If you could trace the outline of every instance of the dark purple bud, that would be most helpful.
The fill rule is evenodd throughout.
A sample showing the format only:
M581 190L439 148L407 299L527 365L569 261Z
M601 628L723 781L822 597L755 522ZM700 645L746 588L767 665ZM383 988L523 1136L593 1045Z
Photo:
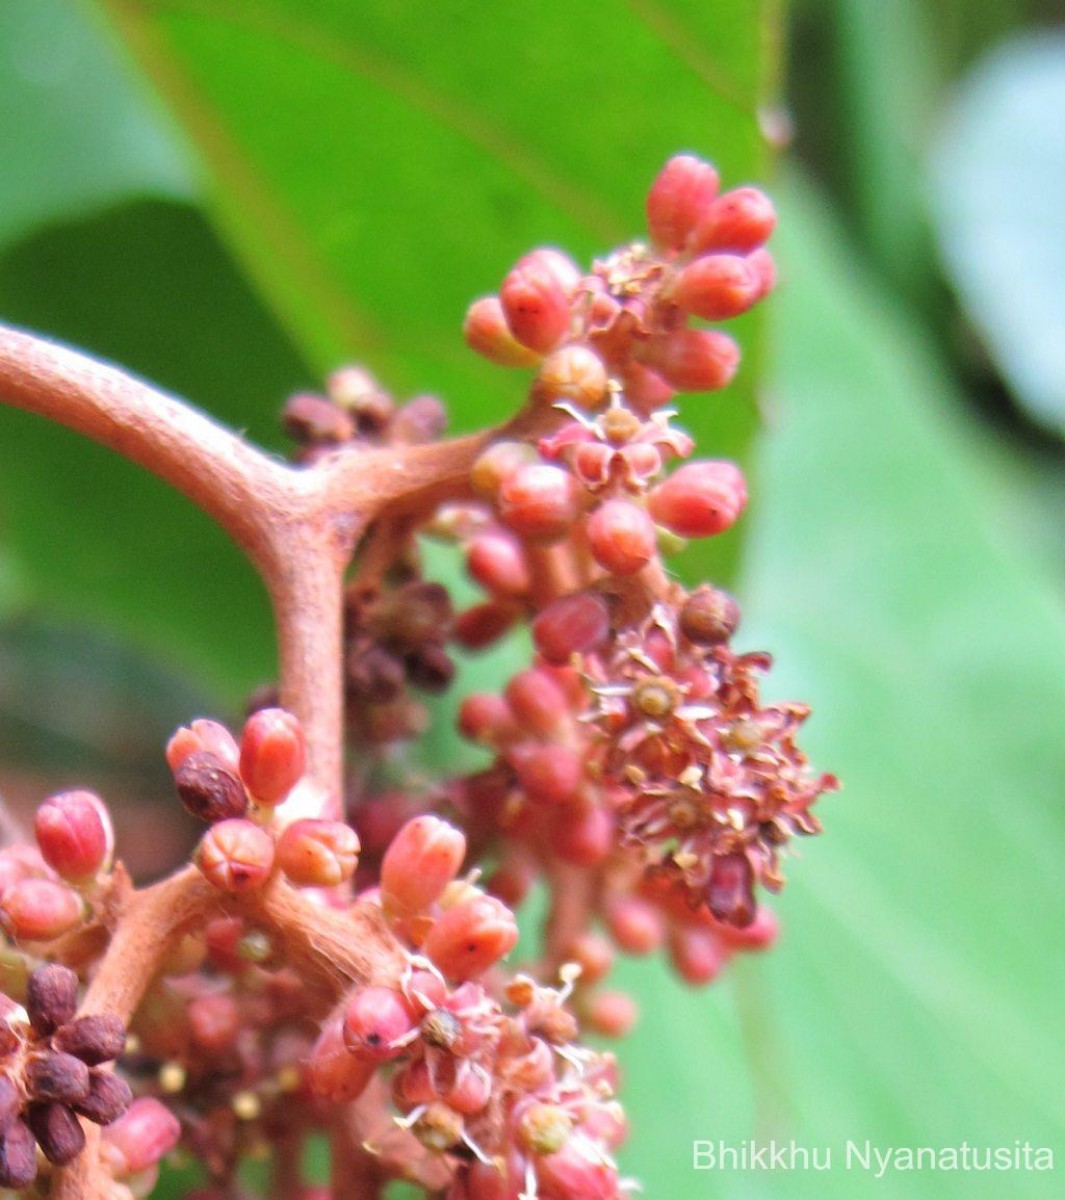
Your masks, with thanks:
M754 921L756 910L753 889L754 884L753 871L749 860L744 853L732 853L713 859L709 881L706 888L706 901L713 916L724 923L743 929Z
M53 1039L53 1048L73 1056L92 1066L117 1058L124 1050L126 1034L125 1027L119 1018L111 1014L97 1014L79 1018L58 1029Z
M69 1104L88 1095L90 1083L88 1067L84 1062L70 1054L64 1053L48 1052L38 1057L29 1059L25 1069L26 1090L31 1098L38 1101L54 1101Z
M174 775L177 792L185 808L194 816L204 821L211 822L243 816L249 805L241 779L215 755L207 751L191 753L181 764Z
M17 1119L0 1133L0 1187L17 1190L27 1187L35 1180L37 1173L36 1147L33 1136L24 1121Z
M90 1089L88 1095L73 1105L74 1111L100 1125L109 1125L125 1113L132 1101L132 1092L126 1080L112 1072L92 1071L90 1081Z
M46 964L33 971L28 980L26 1007L33 1029L40 1035L46 1035L73 1018L77 1007L78 977L71 969L57 964Z
M32 1104L27 1114L29 1125L45 1157L54 1165L61 1166L71 1162L85 1146L85 1134L77 1118L69 1108L60 1103Z

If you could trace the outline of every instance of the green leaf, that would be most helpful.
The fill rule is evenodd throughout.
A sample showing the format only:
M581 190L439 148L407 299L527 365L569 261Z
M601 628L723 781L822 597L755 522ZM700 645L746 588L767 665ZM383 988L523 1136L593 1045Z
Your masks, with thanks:
M34 415L5 409L1 412L5 449L0 495L7 546L23 592L59 613L117 627L229 697L275 674L273 640L266 596L253 572L222 532L180 495L106 449ZM183 205L145 202L33 235L0 258L0 310L7 320L91 349L197 401L225 422L275 444L277 403L286 392L307 383L306 370L238 276L204 220Z
M816 714L804 739L818 765L839 771L846 791L820 803L826 834L804 847L779 906L785 924L782 945L740 974L753 1071L737 1078L713 1044L692 1040L690 1050L712 1076L658 1157L682 1158L692 1138L772 1136L835 1149L835 1170L738 1176L718 1172L704 1184L705 1195L975 1197L1057 1195L1054 1174L927 1171L878 1179L842 1167L846 1139L889 1146L1015 1146L1016 1139L1062 1151L1065 1127L1060 1080L1065 1069L1064 965L1058 949L1065 884L1059 863L1065 828L1059 785L1064 763L1059 720L1065 705L1065 614L1035 565L999 537L988 509L987 458L961 418L958 399L926 342L854 266L855 258L815 196L799 187L783 216L787 285L778 312L775 393L780 420L763 445L764 489L743 588L750 619L743 641L775 650L773 694L812 700ZM679 1015L671 998L651 1017L660 1046Z
M584 259L641 230L644 192L665 158L684 147L712 156L729 185L764 175L768 158L758 116L773 87L776 0L726 0L710 5L689 0L616 6L439 3L267 0L253 5L225 0L100 0L100 5L179 118L207 168L219 222L294 337L321 371L352 357L366 362L399 392L436 391L447 398L457 429L482 426L514 412L526 387L526 376L487 365L463 346L459 329L469 300L494 288L516 258L537 242L559 244ZM748 362L729 396L694 399L683 416L710 453L743 456L755 425L754 398L759 369L758 318L742 323ZM737 540L728 538L688 559L692 571L731 570Z
M69 0L6 0L0 8L0 162L0 245L13 242L45 224L97 212L132 195L149 194L187 201L195 193L190 163L177 135L132 84L118 54L96 28Z
M1019 401L1035 419L1060 433L1065 431L1065 295L1065 127L1060 116L1065 107L1065 35L1028 35L1005 42L984 58L962 84L935 145L932 166L937 232L950 272L969 313Z

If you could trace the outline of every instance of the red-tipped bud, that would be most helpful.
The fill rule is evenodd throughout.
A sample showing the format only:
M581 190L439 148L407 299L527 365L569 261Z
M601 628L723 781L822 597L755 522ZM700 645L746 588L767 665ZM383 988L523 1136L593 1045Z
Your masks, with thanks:
M581 281L582 277L579 267L571 257L561 250L551 247L540 247L532 251L519 261L519 266L530 262L539 269L543 269L553 277L568 298L572 297Z
M466 850L466 839L462 832L439 818L431 815L423 815L408 821L399 831L389 846L382 860L380 878L382 897L386 909L405 914L424 910L439 898L449 883L458 875Z
M275 851L273 838L262 828L247 820L235 819L220 822L212 826L203 837L194 854L195 865L214 886L225 892L234 893L253 890L263 885L271 874L274 865Z
M522 608L512 602L488 602L472 606L459 613L454 622L452 633L456 642L470 650L480 650L492 645L511 628L522 614Z
M187 754L174 773L175 786L183 805L190 814L206 822L212 822L242 816L247 810L248 802L244 787L235 770L227 767L221 758L209 751L197 751Z
M120 1117L129 1107L132 1101L132 1093L128 1083L118 1075L107 1071L92 1071L91 1076L89 1093L73 1105L74 1111L99 1125L109 1125Z
M596 805L591 805L583 810L565 813L553 827L551 834L551 844L560 858L575 865L589 867L601 862L612 849L614 842L615 822L610 813Z
M607 640L611 629L610 608L605 598L594 592L581 592L562 597L548 605L537 615L532 624L532 633L535 646L544 659L556 665L568 664L574 654L585 654L595 650Z
M107 811L99 797L87 791L71 791L54 796L45 801L37 811L34 829L37 842L45 861L63 878L73 882L88 881L108 865L113 845L113 833Z
M562 536L577 518L579 510L578 489L576 482L568 472L559 467L543 463L531 463L515 470L502 482L496 499L500 516L520 536L538 540L553 540Z
M133 1101L124 1115L106 1129L103 1136L105 1153L116 1175L121 1177L139 1172L157 1163L177 1145L181 1131L180 1122L158 1099L143 1097Z
M761 248L752 252L747 258L748 265L756 281L757 287L757 298L761 299L776 287L777 273L775 261L771 253L766 248Z
M723 942L733 948L747 950L764 950L774 945L780 933L779 921L774 911L759 905L752 923L741 928L733 925L722 925L718 932Z
M443 974L454 980L472 979L482 974L512 950L518 941L518 930L513 914L495 897L482 896L448 909L434 924L424 944L424 951Z
M655 520L682 537L704 537L716 535L729 528L743 511L747 499L746 486L742 473L733 463L722 460L703 460L683 465L649 493L648 509Z
M668 161L653 183L647 198L648 227L654 241L663 248L677 250L683 248L691 232L704 217L718 190L718 174L710 164L694 156L685 154L675 156Z
M725 320L739 315L749 309L763 293L761 277L744 257L727 254L709 254L697 259L686 267L677 278L670 297L679 307L696 316L709 321Z
M558 729L561 723L567 719L569 708L565 691L549 670L538 668L531 668L514 675L506 686L505 699L520 729L535 735L547 735Z
M77 1008L78 992L78 977L70 968L57 964L42 964L30 974L27 984L26 1008L33 1029L40 1036L46 1036L73 1019Z
M339 885L352 877L357 866L360 847L358 836L353 828L341 822L318 819L305 819L294 822L283 831L277 843L277 863L290 881L299 886L329 887Z
M536 451L528 443L503 441L489 446L475 461L471 469L471 485L478 494L487 499L494 499L505 480L522 466L536 461Z
M242 733L240 751L240 775L249 792L261 803L271 806L280 803L302 777L306 763L306 745L301 725L295 716L280 708L261 709L248 718Z
M597 1151L594 1145L586 1139L571 1138L562 1149L538 1160L536 1170L541 1190L544 1195L563 1196L568 1200L602 1200L618 1195L619 1182L617 1169L611 1160Z
M626 500L612 498L599 506L589 517L586 528L590 549L597 562L608 572L615 575L629 575L641 570L656 553L656 534L653 522L645 510Z
M639 1008L635 1000L627 993L619 992L604 992L595 995L587 1006L586 1021L589 1027L603 1037L620 1038L630 1033L639 1018Z
M476 352L498 365L521 368L535 365L540 360L540 354L517 341L508 326L501 302L497 296L487 296L473 302L467 311L463 327L463 333L467 345Z
M0 1187L17 1191L27 1187L36 1179L38 1169L35 1140L26 1123L20 1119L16 1119L5 1125L0 1135Z
M571 345L554 351L544 360L536 377L535 392L537 398L547 404L566 403L587 410L596 410L607 399L608 375L604 362L594 350L582 345Z
M620 896L609 902L605 913L606 923L617 945L626 952L635 955L649 954L660 946L664 938L664 928L661 914L655 906L635 896Z
M353 1100L363 1092L375 1073L377 1064L371 1060L360 1059L348 1051L343 1039L341 1021L333 1020L324 1027L313 1049L306 1067L308 1086L314 1094L338 1103Z
M581 984L595 984L607 976L612 967L614 959L614 951L609 941L604 937L596 933L587 932L582 934L566 949L565 960L575 962L581 969Z
M82 921L86 912L84 903L79 895L66 886L47 879L28 878L11 885L0 899L0 924L13 939L29 941L50 941L70 931Z
M77 1118L67 1105L58 1101L38 1104L31 1104L27 1113L27 1121L42 1152L51 1163L58 1166L66 1165L81 1153L85 1144L85 1134Z
M190 1036L193 1043L201 1049L213 1054L227 1050L235 1045L241 1026L241 1008L234 996L228 993L218 993L195 997L188 1003L187 1016Z
M754 894L754 872L747 855L743 853L733 853L714 858L705 894L707 906L714 917L727 924L742 928L754 923L756 908Z
M196 719L188 727L182 726L172 735L166 749L166 758L171 771L175 773L191 753L210 752L230 771L237 773L239 761L239 748L231 733L221 723L208 719Z
M531 802L550 805L569 805L577 799L584 776L583 761L574 750L558 745L533 743L515 749L511 756L522 789Z
M90 1066L94 1066L115 1059L121 1055L125 1047L126 1031L122 1020L114 1014L93 1014L65 1022L55 1033L52 1040L53 1049L74 1056Z
M532 583L523 548L517 538L503 531L492 531L478 535L471 541L467 550L467 568L471 577L490 593L508 597L525 595Z
M371 986L358 990L348 1004L343 1017L343 1042L351 1053L367 1061L381 1063L394 1059L403 1052L415 1023L410 1007L400 993L388 988Z
M533 253L522 258L504 280L500 290L500 299L507 324L514 337L522 344L542 354L549 352L567 332L570 324L570 303L567 292L551 262Z
M472 741L491 745L515 730L515 726L510 709L504 698L493 693L477 693L464 698L459 709L458 728L462 735Z
M670 385L683 392L697 392L721 389L731 382L739 365L740 351L735 341L725 334L711 330L679 329L656 341L649 349L649 362Z
M670 403L676 391L655 371L639 363L633 362L628 365L625 373L623 391L626 399L632 408L643 414L648 414Z
M462 1114L469 1115L482 1111L487 1105L492 1095L492 1078L484 1068L466 1061L459 1069L455 1083L447 1092L444 1098L449 1107Z
M711 204L692 235L687 248L698 255L707 251L726 251L743 254L760 247L770 236L776 224L776 215L772 202L761 190L751 187L741 187L721 194Z
M727 949L713 930L692 926L684 926L675 930L671 936L669 948L671 960L674 968L684 981L694 986L702 986L714 980L720 973L728 957Z
M730 595L705 583L697 588L686 600L680 610L678 622L681 633L690 641L698 645L710 646L727 642L737 627L741 616L738 604Z

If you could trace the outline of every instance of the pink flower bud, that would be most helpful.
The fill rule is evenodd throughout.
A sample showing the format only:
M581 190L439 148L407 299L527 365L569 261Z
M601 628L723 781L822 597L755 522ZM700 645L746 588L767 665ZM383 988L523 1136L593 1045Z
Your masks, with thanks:
M590 548L595 559L605 570L614 575L630 575L642 569L655 555L657 542L654 524L645 510L626 500L610 499L598 507L589 517L586 528Z
M447 1092L444 1098L447 1104L458 1113L469 1115L480 1112L487 1106L492 1094L492 1078L484 1068L466 1060L459 1068L455 1083Z
M568 706L566 694L550 670L536 667L519 672L506 685L505 698L519 728L533 735L551 735L567 718Z
M761 299L775 288L777 277L776 265L772 255L766 248L759 248L748 255L747 260L749 268L756 281L757 287L757 298Z
M586 345L570 345L554 351L544 360L536 377L535 396L545 404L567 403L589 411L599 408L607 398L608 374L603 359Z
M388 988L372 986L359 989L347 1005L343 1019L343 1042L351 1053L367 1061L381 1063L394 1059L403 1052L415 1023L410 1006L398 992Z
M501 518L520 536L537 540L554 540L562 536L576 520L579 510L577 485L572 476L562 468L546 463L531 463L519 467L503 480L497 496L497 504Z
M575 261L563 251L553 247L539 247L527 254L518 264L531 263L549 273L555 280L568 298L572 297L581 282L582 277L581 272Z
M679 307L696 316L709 321L725 320L739 315L749 309L761 295L762 279L744 257L722 253L705 255L690 263L677 277L670 296Z
M664 249L681 250L691 232L704 217L717 192L719 175L710 164L693 156L684 154L670 159L653 183L647 198L648 227L654 241Z
M682 465L648 495L648 506L652 517L673 532L683 537L704 537L716 535L729 528L744 510L747 496L745 482L741 471L733 463L722 460L702 460Z
M551 846L564 861L580 866L590 867L602 861L611 850L614 842L615 822L610 813L598 805L590 805L583 809L562 814L551 830Z
M492 645L512 627L522 614L522 608L512 602L488 602L472 606L457 615L451 632L455 640L462 646L471 650L480 650Z
M508 327L517 341L541 354L549 352L567 332L570 324L570 304L566 290L551 262L543 257L530 254L521 259L504 280L500 290L500 299Z
M216 756L227 769L235 773L239 763L239 749L233 736L221 723L208 719L196 719L187 727L180 727L171 737L166 750L166 758L172 772L176 772L187 757L193 753L208 752Z
M37 811L34 829L37 842L45 861L63 878L73 882L88 881L107 866L113 846L113 832L107 811L99 797L87 791L71 791L54 796L45 801Z
M249 792L262 804L273 805L280 803L302 777L306 763L306 749L303 731L297 717L279 708L266 708L255 713L247 720L242 733L240 751L240 775Z
M714 980L720 973L728 957L727 950L713 930L698 927L686 926L675 930L671 935L669 949L673 968L684 981L694 986L702 986Z
M771 201L761 190L751 187L741 187L721 194L711 204L692 235L687 248L696 255L709 251L729 251L743 254L760 247L770 236L776 224L776 214Z
M325 1025L312 1051L306 1069L308 1086L313 1093L336 1103L344 1103L356 1098L363 1092L375 1073L377 1064L371 1060L364 1060L349 1052L343 1040L341 1021L333 1020Z
M194 854L195 865L214 886L225 892L235 893L257 889L264 884L273 870L275 854L274 840L267 831L247 820L233 819L219 822L211 827L203 837Z
M322 446L335 446L349 441L356 436L356 427L351 415L342 408L324 397L311 393L297 393L287 398L281 413L281 425L286 436L298 443Z
M399 831L386 851L381 864L380 881L385 908L401 913L421 912L438 899L450 882L458 875L466 850L466 840L461 831L434 815L423 815L408 821Z
M508 597L525 595L532 583L523 548L517 538L503 531L492 531L475 536L468 546L466 562L469 575L490 593Z
M587 1139L571 1138L561 1150L538 1160L535 1168L543 1196L562 1196L569 1200L612 1200L620 1194L617 1168L609 1158L599 1152Z
M467 311L463 327L463 333L467 345L482 356L499 365L518 368L533 366L540 360L540 354L517 341L508 326L501 302L497 296L487 296L473 302Z
M217 993L195 997L188 1003L187 1014L190 1036L194 1044L201 1049L213 1054L227 1050L235 1045L241 1026L241 1008L234 996L228 993Z
M458 728L463 736L471 741L492 745L515 730L511 711L504 698L493 693L477 693L464 698L459 709Z
M611 628L610 610L606 598L595 592L580 592L559 598L547 606L537 615L532 624L532 635L536 648L547 662L558 665L568 664L574 655L592 652L608 639Z
M357 866L360 847L358 836L353 828L341 822L317 819L302 819L286 827L277 843L277 863L289 880L298 886L329 887L336 886L352 877Z
M618 992L603 992L593 996L587 1008L586 1021L589 1027L602 1036L620 1039L630 1033L638 1020L639 1008L635 1000L628 993Z
M566 949L565 960L575 962L581 969L581 983L591 985L601 981L610 973L614 959L614 951L609 941L598 933L584 932Z
M528 443L501 441L489 446L476 460L471 469L471 485L478 494L487 499L494 499L505 480L520 467L536 461L536 452Z
M20 941L49 941L59 937L76 927L84 918L86 910L84 903L78 894L62 884L46 879L28 878L11 885L0 899L0 923L11 937Z
M638 896L618 896L607 905L605 912L606 923L617 945L625 952L636 955L648 954L660 946L664 938L664 928L662 916L657 908Z
M513 949L518 939L518 930L513 914L495 897L482 896L448 909L434 924L424 944L424 951L444 975L454 980L468 980L481 975Z
M559 745L534 743L515 748L511 755L521 788L531 802L549 805L569 805L577 799L584 777L583 759L572 749Z
M746 950L764 950L775 944L780 932L779 922L775 912L763 906L759 906L756 910L754 919L750 924L743 927L732 925L720 925L716 931L723 942L732 948Z
M655 371L637 362L631 362L625 371L623 391L626 399L635 410L644 414L648 414L669 404L675 394L675 390Z
M158 1099L143 1096L133 1101L126 1113L103 1131L104 1150L116 1174L121 1177L136 1173L154 1165L175 1147L180 1137L181 1127L179 1121Z
M695 392L721 389L731 382L739 365L740 351L734 340L723 333L711 330L681 329L671 333L652 344L648 351L650 363L667 382L680 391Z

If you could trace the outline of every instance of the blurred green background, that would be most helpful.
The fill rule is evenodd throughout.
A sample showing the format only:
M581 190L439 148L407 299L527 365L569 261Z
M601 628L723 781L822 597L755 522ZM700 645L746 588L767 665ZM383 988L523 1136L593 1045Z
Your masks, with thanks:
M690 554L680 569L733 585L748 611L741 642L776 653L770 693L815 704L805 743L818 767L839 772L846 790L821 802L826 831L791 867L780 946L703 993L684 990L659 963L626 963L621 973L644 1004L641 1028L622 1048L633 1132L623 1165L657 1198L1050 1197L1065 1194L1065 984L1063 915L1065 648L1065 37L1059 8L1022 0L662 0L474 4L399 0L1 0L0 5L0 316L126 365L279 450L278 404L343 360L364 360L401 395L428 389L447 397L458 429L502 417L516 403L516 378L473 359L458 334L464 308L533 243L557 243L584 258L641 229L643 193L662 161L681 148L713 158L727 184L762 182L780 204L781 286L766 315L744 323L745 365L733 390L685 402L682 418L708 452L740 456L755 480L755 503L732 542ZM0 412L0 781L13 802L76 779L120 797L125 830L157 830L144 871L159 869L181 842L149 800L165 793L160 740L192 711L236 712L242 694L274 671L266 598L234 549L179 497L105 451L23 413ZM923 1172L876 1179L841 1163L847 1138L880 1146L1050 1146L1052 1174ZM834 1148L832 1172L692 1172L692 1140L757 1138Z

